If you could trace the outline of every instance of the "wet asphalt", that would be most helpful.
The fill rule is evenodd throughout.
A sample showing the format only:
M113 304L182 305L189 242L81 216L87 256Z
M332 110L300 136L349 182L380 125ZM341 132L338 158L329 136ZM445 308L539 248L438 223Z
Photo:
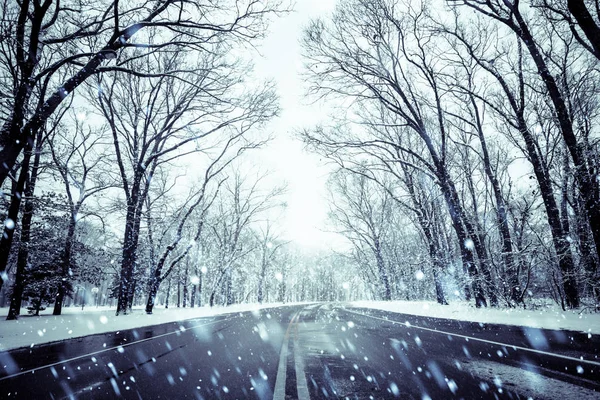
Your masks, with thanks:
M261 309L260 311L227 314L80 338L0 353L0 399L107 399L116 398L139 399L282 399L468 399L600 399L600 336L577 332L545 330L504 325L481 324L355 308L335 302Z

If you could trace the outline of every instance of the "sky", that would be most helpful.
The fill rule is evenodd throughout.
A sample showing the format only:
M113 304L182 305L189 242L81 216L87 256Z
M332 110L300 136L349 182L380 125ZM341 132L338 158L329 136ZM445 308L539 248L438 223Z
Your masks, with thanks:
M255 59L255 72L259 77L272 79L276 82L282 111L279 117L270 123L268 129L276 139L258 154L264 166L273 173L275 180L286 181L288 189L286 200L288 204L286 211L279 222L283 237L305 248L320 249L343 246L344 240L341 236L327 231L332 229L327 227L327 215L328 209L326 182L331 167L317 155L306 152L301 141L294 137L294 131L316 125L320 120L327 117L321 105L310 104L304 95L307 88L301 77L302 63L300 40L303 28L308 25L311 18L328 15L335 7L335 0L298 0L292 12L273 21L269 34L259 49L262 56Z

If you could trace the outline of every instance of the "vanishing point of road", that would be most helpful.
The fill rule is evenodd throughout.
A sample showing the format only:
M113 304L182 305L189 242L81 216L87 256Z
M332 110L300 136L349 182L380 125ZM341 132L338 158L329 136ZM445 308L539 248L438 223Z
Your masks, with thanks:
M295 305L201 318L105 334L95 335L0 353L0 399L106 399L115 398L138 399L299 399L491 399L600 399L600 338L586 333L473 323L446 319L421 317L353 307L342 303L318 303L306 305Z

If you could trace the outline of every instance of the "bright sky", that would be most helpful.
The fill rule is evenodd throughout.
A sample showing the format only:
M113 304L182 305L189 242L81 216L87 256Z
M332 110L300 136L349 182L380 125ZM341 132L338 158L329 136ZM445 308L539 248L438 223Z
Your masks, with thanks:
M330 168L316 155L305 152L302 143L293 136L294 131L303 127L310 127L327 116L319 105L311 105L304 97L306 88L300 76L302 69L301 49L299 42L303 29L312 18L326 15L333 10L336 0L298 0L293 12L273 22L270 33L260 50L264 57L255 59L256 72L259 76L274 79L277 84L282 109L281 116L270 124L268 128L277 139L258 155L267 169L274 172L275 178L288 182L287 209L280 222L285 238L293 241L303 247L319 249L330 247L339 247L344 242L340 236L327 232L326 222L328 207L326 197L326 181Z

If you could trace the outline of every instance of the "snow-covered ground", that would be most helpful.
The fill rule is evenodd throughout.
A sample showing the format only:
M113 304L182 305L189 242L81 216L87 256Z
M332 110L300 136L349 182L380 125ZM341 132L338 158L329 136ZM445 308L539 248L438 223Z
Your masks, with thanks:
M156 307L152 315L145 314L143 307L134 308L133 312L126 316L115 316L115 308L101 307L86 307L83 311L78 307L64 307L62 316L52 316L52 306L37 316L22 315L17 321L5 321L9 308L0 308L0 351L27 346L33 346L44 343L94 334L130 329L182 320L228 313L249 311L267 307L275 307L283 304L243 304L226 307L176 308L165 309L161 307Z
M355 307L372 308L399 313L485 323L513 325L549 329L558 329L578 331L593 334L600 334L600 313L580 313L576 311L562 311L557 305L546 305L533 310L519 308L507 309L485 308L476 309L471 303L463 302L454 302L449 305L444 306L431 301L359 301L351 303Z

